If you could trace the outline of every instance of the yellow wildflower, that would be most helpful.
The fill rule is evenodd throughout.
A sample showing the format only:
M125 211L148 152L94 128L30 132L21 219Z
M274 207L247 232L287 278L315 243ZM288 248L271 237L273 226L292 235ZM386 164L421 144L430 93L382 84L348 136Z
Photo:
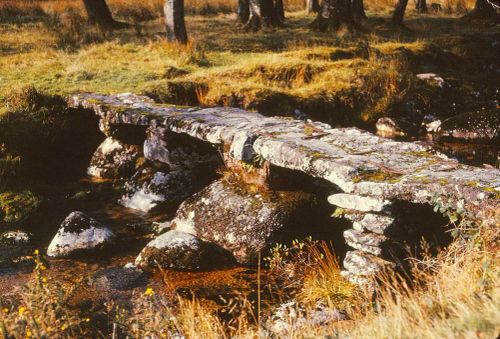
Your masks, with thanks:
M145 292L144 295L149 296L155 295L154 294L154 292L152 288L150 287L148 287Z
M34 250L34 255L39 255L39 250L37 249Z
M26 307L22 306L20 306L18 310L18 314L21 316L25 313L26 309Z

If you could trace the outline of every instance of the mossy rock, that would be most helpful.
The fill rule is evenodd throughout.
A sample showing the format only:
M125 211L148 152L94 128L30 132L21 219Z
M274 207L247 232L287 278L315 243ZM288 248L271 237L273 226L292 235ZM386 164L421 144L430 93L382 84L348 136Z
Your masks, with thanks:
M242 183L229 183L223 180L219 180L184 201L177 211L176 217L171 224L174 229L194 234L214 243L231 252L239 263L252 265L257 262L259 252L266 253L275 243L287 243L293 239L302 237L311 229L312 217L310 211L314 210L315 200L311 194L300 191L282 191L256 192Z
M33 215L37 211L43 201L40 197L29 191L27 191L20 193L10 192L0 193L0 222L4 222L10 224L23 222Z

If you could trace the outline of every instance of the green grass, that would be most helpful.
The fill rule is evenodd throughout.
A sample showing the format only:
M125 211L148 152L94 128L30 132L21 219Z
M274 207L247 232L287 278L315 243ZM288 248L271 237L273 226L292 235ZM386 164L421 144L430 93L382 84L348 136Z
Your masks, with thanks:
M286 26L281 29L270 29L257 33L247 33L235 25L234 16L222 15L211 17L194 16L186 18L192 42L186 47L166 43L157 33L163 30L162 20L158 19L143 23L141 34L132 29L104 35L85 24L81 17L74 19L46 19L20 24L3 24L0 28L0 97L14 87L31 85L44 92L62 95L83 91L105 93L127 92L146 93L164 102L187 105L231 105L261 111L266 114L288 115L297 108L318 119L337 125L358 125L373 121L380 116L398 114L406 102L414 100L420 110L447 110L441 106L449 105L450 98L459 100L472 95L472 85L479 77L485 85L492 82L484 72L479 75L471 61L482 47L482 59L493 58L492 52L483 48L491 39L474 39L475 35L487 36L496 28L481 26L461 26L455 17L416 16L410 11L408 23L414 32L400 31L391 26L384 17L373 16L366 24L366 33L345 37L336 37L329 33L312 32L306 25L314 18L301 13L289 13ZM438 73L460 78L460 85L452 90L458 93L441 95L437 89L416 80L415 73L425 71L425 64L436 65ZM461 61L454 66L440 56L447 47Z

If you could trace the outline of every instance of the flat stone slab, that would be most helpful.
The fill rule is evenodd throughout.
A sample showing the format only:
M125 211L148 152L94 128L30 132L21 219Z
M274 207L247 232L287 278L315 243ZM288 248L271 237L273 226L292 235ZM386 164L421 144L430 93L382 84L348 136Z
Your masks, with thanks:
M339 194L334 194L328 197L328 201L332 204L344 209L349 209L358 211L363 212L381 212L388 211L392 205L391 201L387 200L381 200L376 198L342 193L337 193Z
M290 169L298 170L315 177L323 178L335 184L345 193L371 197L383 200L399 199L419 203L428 202L433 195L458 210L462 209L489 222L498 222L500 205L500 170L479 168L464 165L435 151L429 146L414 142L401 142L382 138L356 128L334 128L324 123L295 120L284 117L266 117L258 113L228 107L204 108L189 108L155 104L150 98L126 93L115 95L77 94L68 99L70 107L83 107L95 111L106 124L130 124L163 127L173 132L187 134L195 138L223 146L238 160L250 161L257 158L265 160L274 165Z

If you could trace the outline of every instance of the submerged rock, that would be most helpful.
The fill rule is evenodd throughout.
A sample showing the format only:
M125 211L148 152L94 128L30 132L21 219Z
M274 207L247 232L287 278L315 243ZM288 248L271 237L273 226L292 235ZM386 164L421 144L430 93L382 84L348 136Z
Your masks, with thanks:
M16 231L7 231L1 234L0 239L0 244L5 245L15 246L18 245L26 245L30 243L31 239L31 235L25 232L18 230Z
M51 242L47 251L47 255L51 257L68 257L77 255L104 248L112 244L116 238L113 232L105 226L81 212L71 212L68 216L62 223L57 233Z
M492 110L494 111L484 111L464 113L447 119L443 121L440 127L439 134L440 137L446 140L468 141L494 143L498 143L500 140L500 115L498 111Z
M136 145L126 145L108 136L100 145L92 157L90 166L86 172L90 175L99 178L120 178L132 175L135 170L137 160L141 157L140 147Z
M431 84L435 84L440 87L442 88L443 87L447 84L446 83L445 79L438 75L434 73L419 73L421 74L417 74L416 77L421 80L423 80Z
M29 246L30 244L32 235L22 231L6 231L0 235L0 268L12 268L22 266L30 266L34 265L33 256L32 258L33 249Z
M163 268L170 268L180 270L208 270L233 266L232 265L236 262L230 253L216 245L205 241L191 234L174 230L163 234L147 244L136 259L135 264L140 267L149 267L154 268L159 266Z
M129 290L140 286L144 286L147 282L147 273L135 267L113 267L104 269L94 274L92 278L93 287L94 286L100 289L111 290L109 289L120 290Z
M283 191L275 192L250 192L244 184L233 185L221 180L213 183L200 192L189 198L179 207L175 218L170 224L172 228L197 235L230 251L241 264L256 264L259 251L265 251L278 242L285 242L300 236L308 227L311 220L306 217L307 212L311 210L313 203L313 197L308 193Z

